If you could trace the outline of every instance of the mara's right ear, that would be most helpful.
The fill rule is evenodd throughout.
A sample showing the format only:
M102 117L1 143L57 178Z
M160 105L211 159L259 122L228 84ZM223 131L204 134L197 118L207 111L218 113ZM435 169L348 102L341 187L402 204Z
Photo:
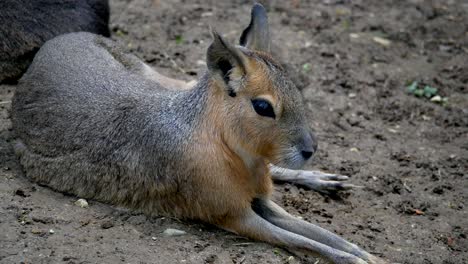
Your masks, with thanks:
M231 45L225 40L215 31L211 30L213 41L207 51L207 66L213 77L226 91L231 97L235 97L237 92L240 87L237 85L232 85L232 74L236 69L237 77L245 75L245 65L246 61L245 56L239 49Z
M269 53L270 51L270 36L267 13L265 9L260 3L255 3L251 11L251 20L248 26L243 32L240 38L240 45L253 50L261 51Z

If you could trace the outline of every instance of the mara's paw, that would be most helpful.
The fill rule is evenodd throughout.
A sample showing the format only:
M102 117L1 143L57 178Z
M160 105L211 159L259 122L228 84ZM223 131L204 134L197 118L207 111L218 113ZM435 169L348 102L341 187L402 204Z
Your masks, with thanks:
M362 188L362 186L358 186L347 182L349 178L348 176L326 173L318 171L308 171L304 170L299 172L302 176L297 178L300 179L299 184L316 191L322 193L329 194L335 192L353 189L354 188Z

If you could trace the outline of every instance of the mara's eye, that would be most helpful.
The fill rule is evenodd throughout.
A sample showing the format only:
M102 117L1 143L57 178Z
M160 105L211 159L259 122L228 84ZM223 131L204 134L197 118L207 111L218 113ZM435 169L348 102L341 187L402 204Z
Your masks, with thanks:
M252 102L253 107L257 114L268 117L275 118L275 114L273 108L269 102L265 100L261 99L253 99Z

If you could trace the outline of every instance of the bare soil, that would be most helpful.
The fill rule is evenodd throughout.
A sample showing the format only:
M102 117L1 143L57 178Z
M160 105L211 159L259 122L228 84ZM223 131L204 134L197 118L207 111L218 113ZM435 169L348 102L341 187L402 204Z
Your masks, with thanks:
M291 213L339 234L375 254L397 263L468 263L468 215L467 211L468 191L468 7L467 1L389 1L338 0L306 1L295 0L279 1L263 1L268 8L275 50L287 67L304 96L311 116L310 123L317 132L320 150L308 167L349 175L352 183L365 187L329 197L287 184L277 186L274 198ZM9 118L10 101L16 87L2 85L0 89L0 263L317 263L312 256L297 256L267 244L249 240L204 224L161 217L152 218L89 200L90 208L79 208L74 203L78 198L64 195L30 182L24 177L12 150L11 143L14 139ZM249 19L250 1L202 1L166 0L140 1L112 0L111 21L112 37L158 70L173 77L190 80L203 71L205 51L210 42L209 24L235 42ZM445 106L409 94L405 87L414 80L438 88L438 94L449 99ZM164 237L161 232L169 227L187 231L186 236Z

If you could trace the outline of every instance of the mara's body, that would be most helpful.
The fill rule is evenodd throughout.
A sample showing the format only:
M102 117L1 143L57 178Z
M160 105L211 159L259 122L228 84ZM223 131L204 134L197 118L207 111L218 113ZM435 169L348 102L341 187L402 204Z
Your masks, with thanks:
M109 12L108 0L1 0L0 6L0 83L4 81L16 81L27 68L33 59L34 55L43 44L48 40L65 33L83 31L90 32L106 36L111 35L108 28Z
M257 182L246 183L242 178L249 178L241 162L232 165L225 155L234 155L222 147L221 120L214 120L207 92L207 77L202 78L200 85L190 90L170 90L149 79L144 79L138 70L144 67L135 57L121 53L112 41L87 33L73 33L56 38L46 43L37 55L29 71L20 83L14 101L13 113L14 126L19 137L16 148L27 176L54 189L84 197L128 206L154 214L171 214L175 216L201 219L223 217L231 211L237 211L239 206L248 206L257 190L252 190L232 196L225 189L231 189L248 184L257 189ZM270 181L265 171L257 180L269 191ZM227 174L227 166L242 170L239 176ZM205 162L205 156L211 162Z
M272 176L284 180L304 180L304 172L276 167L270 163L292 168L301 167L314 153L317 145L306 121L302 98L279 64L269 55L269 34L266 13L262 6L256 4L252 11L252 21L241 37L241 46L232 46L214 31L213 42L207 52L208 70L192 89L177 89L137 58L122 52L112 41L87 33L74 33L58 37L46 43L38 53L28 71L20 81L13 101L12 112L13 125L18 138L15 148L27 177L54 189L84 197L129 207L151 214L160 214L202 220L249 237L318 254L336 263L385 263L358 247L327 231L290 215L269 199L272 189ZM321 186L329 180L340 180L339 176L316 173L309 176L316 186ZM329 181L328 186L341 186L338 182Z

